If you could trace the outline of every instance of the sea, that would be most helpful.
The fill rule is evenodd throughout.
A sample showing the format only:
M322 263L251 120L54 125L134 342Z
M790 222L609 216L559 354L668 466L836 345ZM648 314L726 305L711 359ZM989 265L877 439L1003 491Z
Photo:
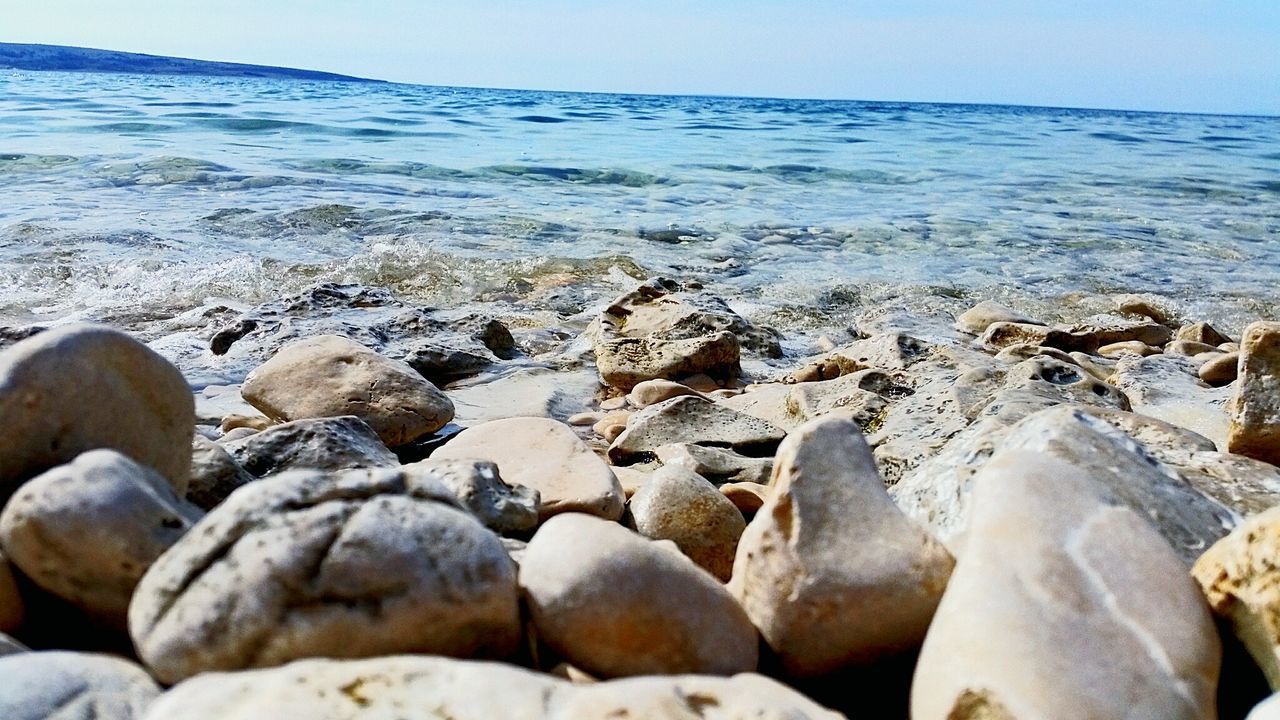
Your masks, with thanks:
M841 324L862 303L900 297L904 303L993 298L1054 318L1082 305L1096 310L1117 293L1146 293L1188 317L1214 321L1234 330L1257 318L1280 319L1280 118L983 105L570 93L241 78L0 71L0 326L94 319L153 334L171 318L216 304L247 307L326 281L387 288L406 301L443 308L509 304L549 286L579 297L565 312L589 309L646 277L665 276L702 284L748 316L788 332Z

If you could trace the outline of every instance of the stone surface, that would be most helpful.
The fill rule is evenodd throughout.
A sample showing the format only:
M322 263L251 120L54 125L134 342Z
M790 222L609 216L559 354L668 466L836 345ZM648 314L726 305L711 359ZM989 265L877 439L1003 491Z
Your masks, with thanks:
M521 485L509 485L500 477L498 466L488 461L458 460L432 458L402 466L400 470L417 478L437 481L452 492L467 509L488 528L500 534L531 532L538 525L540 498L538 490Z
M191 474L187 489L186 499L193 504L205 510L210 509L221 502L238 487L253 481L255 477L243 469L224 446L197 434L193 437Z
M112 656L56 651L3 655L0 659L0 676L5 680L0 685L0 716L8 720L141 720L148 708L160 694L160 689L146 672L133 663Z
M638 384L652 379L677 379L690 375L704 373L725 380L737 377L740 373L740 346L737 337L726 330L704 336L685 339L669 340L650 338L617 338L604 341L595 346L595 360L601 379L605 384L623 391L629 391Z
M1096 352L1100 356L1107 358L1118 358L1127 355L1134 355L1142 357L1159 354L1161 350L1136 340L1128 340L1109 344L1099 347Z
M820 676L912 650L922 641L953 566L953 559L943 546L899 511L885 491L869 449L855 424L843 419L819 419L794 430L779 449L769 495L740 540L730 588L790 675L800 677Z
M1176 340L1167 344L1164 349L1165 353L1185 355L1191 357L1206 353L1219 354L1223 352L1214 345L1188 340Z
M154 564L137 587L129 613L129 630L141 659L161 682L173 683L201 672L271 666L308 656L362 657L411 652L464 656L501 657L513 650L520 636L514 567L498 537L465 512L449 490L434 480L388 469L337 472L295 471L252 483L236 491Z
M6 556L0 551L0 633L12 632L19 627L25 615L25 606L16 581L11 564Z
M1156 418L1193 431L1212 440L1221 448L1225 447L1228 422L1224 408L1228 399L1228 390L1219 388L1211 388L1200 382L1198 375L1199 364L1189 358L1175 355L1155 355L1144 358L1127 358L1120 360L1112 376L1112 381L1130 400L1133 411Z
M1229 384L1235 381L1238 376L1240 353L1233 352L1221 354L1205 360L1199 367L1198 376L1206 384L1217 387Z
M162 474L179 494L185 491L191 462L190 444L194 418L194 398L181 373L161 356L122 332L101 326L74 324L47 330L0 351L0 501L12 494L22 482L51 468L72 461L83 452L99 448L113 448Z
M432 459L484 459L496 464L503 479L510 484L525 486L539 491L541 500L539 513L542 519L564 512L584 512L615 521L622 515L624 501L623 491L611 469L565 424L545 418L511 418L489 422L466 429L432 455Z
M700 673L726 675L754 670L758 656L756 629L728 591L714 578L678 552L666 549L619 525L583 514L571 513L557 516L546 522L533 537L521 561L519 577L538 639L567 661L593 675L602 678L649 674Z
M1206 322L1198 322L1179 328L1176 333L1176 338L1180 340L1187 340L1215 346L1231 342L1231 339Z
M614 463L627 464L652 456L658 447L679 442L729 448L746 455L755 456L770 454L785 435L785 431L769 422L731 409L699 397L678 397L644 409L632 417L625 431L614 440L607 453Z
M683 384L664 379L657 379L641 382L633 387L627 397L630 404L637 408L643 408L676 397L688 395L702 395L699 392Z
M288 344L247 376L241 391L245 400L274 420L285 421L353 415L365 421L389 447L405 444L439 429L454 417L454 408L449 398L407 364L385 357L358 343L336 335L323 335Z
M752 482L738 482L734 483L727 483L719 487L719 491L727 497L739 510L745 518L753 517L763 505L768 493L767 486Z
M658 447L655 452L659 460L666 466L678 466L695 473L715 484L734 482L767 483L772 473L773 458L756 458L740 455L729 450L686 443L676 443Z
M1079 332L1063 329L1023 323L1003 322L995 322L988 326L979 340L981 345L994 349L1001 349L1018 344L1028 344L1051 347L1067 352L1077 351L1092 352L1100 345L1098 338L1089 332Z
M1173 331L1164 324L1148 320L1138 320L1116 315L1099 315L1088 318L1083 322L1070 327L1074 334L1091 336L1099 347L1118 343L1137 342L1150 346L1161 347L1173 339Z
M648 481L631 499L629 505L632 525L637 532L652 539L673 541L687 557L722 581L727 581L732 573L738 540L746 526L743 516L734 504L702 476L681 467L666 466L653 474Z
M1036 452L1005 452L992 459L975 483L974 517L965 546L919 656L912 688L911 716L916 720L962 720L1069 717L1084 720L1120 719L1171 720L1213 718L1221 646L1206 606L1178 557L1148 524L1090 480L1089 472Z
M1238 382L1229 408L1230 422L1226 440L1226 450L1274 464L1280 464L1280 323L1268 322L1256 322L1247 327L1241 341Z
M122 629L132 592L147 568L203 515L199 509L178 498L163 476L113 450L95 450L83 454L71 463L50 470L25 483L0 512L0 543L14 564L43 589Z
M254 477L265 477L296 469L337 470L357 468L394 467L400 464L396 455L383 444L379 437L367 423L355 416L336 417L299 420L283 423L241 439L223 442L223 446L239 466Z
M399 656L355 661L310 660L268 670L209 674L185 682L164 695L154 706L146 720L261 720L268 718L319 720L362 720L366 718L481 720L600 720L628 718L670 718L684 720L745 720L749 718L788 720L837 720L842 716L822 708L799 693L760 675L740 674L733 677L681 676L630 678L582 685L510 665L417 656Z
M1009 322L1033 325L1043 325L1043 323L996 302L989 300L984 300L957 317L955 325L956 329L972 335L981 335L993 322Z

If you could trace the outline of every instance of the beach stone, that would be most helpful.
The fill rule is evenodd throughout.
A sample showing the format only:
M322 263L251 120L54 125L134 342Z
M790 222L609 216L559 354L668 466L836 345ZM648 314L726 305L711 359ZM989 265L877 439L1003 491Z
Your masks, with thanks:
M733 503L743 515L744 519L748 519L756 514L763 505L768 493L768 486L753 482L736 482L721 485L718 490Z
M549 519L533 537L521 562L519 577L537 637L565 660L599 678L636 675L690 673L725 675L755 670L758 657L757 634L748 617L719 582L680 553L669 550L617 524L579 513L568 513Z
M490 422L465 429L432 455L432 459L484 459L496 464L503 479L513 485L521 485L538 491L540 495L540 520L565 512L583 512L614 521L620 518L625 504L623 491L610 467L583 442L568 425L546 418L510 418Z
M962 332L972 335L982 335L990 325L996 322L1008 322L1032 325L1041 325L1045 324L1005 306L990 300L984 300L957 317L955 327Z
M593 395L599 386L599 379L594 369L583 367L575 368L523 367L504 373L496 378L461 386L452 386L448 392L455 407L454 424L464 427L470 427L494 420L516 417L544 417L561 419L588 409Z
M598 321L600 338L646 338L666 340L681 340L707 336L721 332L729 332L739 340L743 348L760 356L774 358L781 357L780 334L773 329L755 326L734 311L721 299L689 284L683 284L671 279L658 277L648 280L633 290L618 297L600 314Z
M307 660L272 669L232 673L209 673L180 684L156 702L146 720L261 720L265 718L305 718L309 720L358 720L362 718L448 718L452 720L616 720L621 718L740 719L837 720L843 716L827 710L797 692L763 676L746 673L727 678L687 675L633 678L582 684L507 664L421 656L398 656L360 660Z
M927 357L933 347L930 343L910 335L899 332L886 332L852 342L835 350L830 356L842 370L841 375L868 369L893 370L897 371L906 370Z
M1108 344L1098 348L1097 355L1108 358L1117 358L1126 355L1136 355L1142 357L1159 354L1161 350L1136 340L1131 340Z
M600 436L607 436L610 432L611 428L618 427L625 428L633 412L630 410L614 410L609 412L599 419L592 427L593 431Z
M704 395L708 395L713 392L722 391L733 391L723 387L723 383L715 379L704 373L699 373L681 378L680 383Z
M418 340L409 343L397 354L397 358L403 361L434 385L442 385L479 374L487 368L500 362L500 358L482 343L474 339L454 336L443 340L438 339Z
M239 488L151 567L137 588L129 612L129 630L140 657L158 680L170 684L203 672L273 666L306 657L362 657L414 652L476 657L502 657L513 650L521 637L514 567L500 540L469 514L447 488L432 479L390 469L336 471L292 471Z
M1224 352L1239 352L1241 348L1240 344L1235 342L1229 342L1218 345L1218 348Z
M789 430L797 424L797 419L792 416L788 407L788 398L797 384L769 383L749 386L745 392L731 397L716 399L715 402L727 408L768 422L784 430Z
M11 564L6 556L0 551L0 633L12 632L20 626L25 616L25 606L16 581Z
M911 717L915 720L1070 717L1085 720L1115 718L1166 720L1213 718L1221 649L1213 622L1183 563L1148 523L1089 479L1089 471L1034 451L1001 452L988 463L974 484L974 513L967 541L920 653L911 690Z
M256 431L264 430L270 427L274 424L267 416L257 415L231 414L223 417L219 425L219 431L225 435L231 431L240 428L246 428Z
M637 412L631 419L626 428L613 442L608 451L609 458L616 464L629 464L653 455L658 447L679 442L727 448L746 455L757 456L771 453L786 434L784 430L764 420L735 411L720 404L698 397L686 396L671 399Z
M669 340L653 338L618 338L601 342L595 348L596 365L603 383L618 390L629 391L642 382L655 379L674 379L698 373L706 373L727 380L740 375L740 346L738 338L727 330L703 336L685 339Z
M160 694L160 689L144 670L132 662L106 655L58 651L20 653L0 656L0 676L5 679L0 685L0 716L8 720L141 720L148 708Z
M13 563L39 587L122 629L133 590L148 567L204 515L199 509L180 499L162 476L115 451L103 449L86 452L71 463L49 470L24 484L0 512L0 543Z
M852 373L833 380L796 384L786 398L788 415L796 419L795 426L812 419L830 414L839 414L856 422L861 428L866 429L879 419L889 403L885 396L891 396L896 386L888 374L879 370L870 369Z
M791 677L823 676L853 665L862 665L912 650L922 641L955 561L943 546L899 511L884 489L871 454L856 425L842 418L817 419L792 432L779 448L769 494L739 542L730 588Z
M652 475L661 466L655 463L639 464L628 466L611 468L618 479L626 498L631 498L642 487L647 484Z
M210 509L220 503L237 488L256 479L253 475L244 470L223 445L197 434L193 436L191 473L186 495L187 501L204 510Z
M1160 298L1152 296L1145 297L1138 294L1124 294L1116 296L1113 300L1117 312L1123 315L1134 315L1149 319L1157 323L1168 325L1171 321L1171 312Z
M190 441L195 416L193 395L181 373L164 358L124 333L98 325L69 324L42 332L0 351L0 501L12 494L22 482L49 469L71 461L84 452L100 448L114 449L160 473L179 495L185 492L191 463Z
M535 489L521 485L509 485L500 476L498 466L491 462L468 460L453 460L435 457L404 465L400 469L420 482L424 479L438 482L448 489L485 526L499 534L531 532L538 525L540 493Z
M695 473L715 484L730 482L744 482L767 483L772 473L773 458L756 458L744 456L729 450L686 443L676 443L658 447L655 452L659 460L666 466L678 466Z
M582 412L569 416L565 421L567 425L578 427L591 427L604 418L604 413L598 412Z
M637 408L644 408L675 397L688 395L701 396L702 394L685 385L668 380L659 379L642 382L633 387L627 398L630 404Z
M606 413L626 409L628 406L627 396L618 396L605 399L600 402L600 409Z
M237 440L225 441L221 444L240 467L254 477L266 477L295 469L338 470L356 468L397 467L400 463L396 455L384 445L377 434L366 422L354 415L286 422Z
M732 573L738 540L746 526L742 515L735 505L702 476L680 467L666 466L652 474L649 480L631 499L629 506L633 528L640 534L655 540L671 540L695 563L722 581L727 581Z
M1186 428L1211 439L1221 448L1225 447L1229 419L1224 409L1229 397L1229 389L1209 387L1200 381L1198 373L1199 365L1189 358L1176 355L1154 355L1146 358L1129 357L1120 360L1111 379L1112 383L1124 392L1131 402L1132 410Z
M1098 315L1086 319L1082 322L1071 327L1071 331L1078 335L1090 335L1096 342L1098 347L1129 342L1137 342L1158 348L1163 346L1173 339L1173 332L1167 325L1147 320L1137 320L1116 315Z
M1188 340L1174 340L1166 345L1164 349L1165 353L1184 355L1195 358L1194 357L1207 353L1219 354L1223 352L1214 345Z
M1256 322L1247 327L1242 338L1238 369L1239 375L1230 407L1230 424L1226 441L1226 450L1274 464L1280 464L1280 322Z
M1240 353L1225 353L1207 360L1199 367L1198 374L1200 380L1211 386L1218 387L1234 382L1238 376Z
M244 399L273 420L284 422L305 419L353 415L365 421L389 448L402 445L440 429L454 417L454 407L447 396L405 363L385 357L354 341L334 335L323 335L288 344L248 375L241 389Z
M1231 339L1206 322L1197 322L1179 328L1176 332L1176 339L1216 346L1226 343L1230 343Z
M248 427L239 427L226 431L221 437L214 439L218 444L225 445L251 436L261 431Z
M981 345L996 350L1019 344L1027 344L1050 347L1067 352L1077 351L1092 352L1100 345L1098 338L1090 332L1080 332L1024 323L1006 322L994 322L988 326L979 339Z
M1058 349L1032 344L1020 343L1018 344L1010 345L1000 350L995 356L997 360L1011 364L1015 364L1037 356L1044 355L1067 364L1081 365L1079 361L1070 354Z
M1079 352L1068 353L1070 360L1066 362L1072 362L1085 370L1096 379L1109 383L1118 363L1114 360Z
M11 655L21 653L30 652L30 649L8 635L0 633L0 656Z
M1122 390L1108 383L1099 381L1077 365L1064 363L1049 357L1037 357L1022 362L1007 371L1003 378L999 391L990 396L993 402L1000 393L1029 393L1053 400L1111 407L1122 410L1131 410L1129 398Z

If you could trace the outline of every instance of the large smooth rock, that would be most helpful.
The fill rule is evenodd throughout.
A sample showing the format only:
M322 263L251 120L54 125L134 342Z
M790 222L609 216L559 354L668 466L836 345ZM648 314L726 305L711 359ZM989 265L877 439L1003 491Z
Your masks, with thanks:
M1242 338L1236 388L1229 407L1230 423L1226 440L1226 448L1229 452L1241 454L1280 466L1280 322L1256 322L1247 327Z
M982 335L991 324L998 322L1006 322L1033 325L1043 325L1043 323L999 303L989 300L984 300L957 317L955 325L956 329L972 335Z
M0 352L0 500L9 496L24 481L48 469L72 461L83 452L100 448L112 448L161 473L179 494L185 492L191 460L190 442L195 416L193 395L181 373L161 356L126 334L103 326L72 324L41 332Z
M1207 322L1198 322L1180 327L1175 334L1178 339L1192 341L1217 346L1231 341L1229 337L1219 331Z
M1221 448L1225 447L1228 428L1228 419L1224 409L1228 399L1229 388L1212 388L1201 382L1198 375L1199 365L1192 359L1175 355L1155 355L1143 358L1124 358L1118 364L1110 380L1130 398L1133 411L1159 419L1195 432L1212 440Z
M0 633L12 632L19 627L25 616L25 606L19 591L12 567L7 557L0 551Z
M149 566L165 551L180 539L204 513L177 497L163 476L113 450L97 450L84 453L73 462L50 470L24 484L0 513L0 541L13 563L39 586L93 615L123 628L132 592Z
M161 690L145 671L131 662L110 656L58 651L15 653L0 658L0 716L8 720L140 720Z
M252 483L236 491L152 566L137 588L129 613L129 628L139 655L161 682L172 683L201 672L270 666L309 656L362 657L415 651L459 656L503 656L514 648L520 635L514 567L499 539L460 507L454 495L436 481L389 469L337 472L295 471Z
M495 462L504 481L538 490L540 497L539 513L542 519L564 512L583 512L615 521L621 516L624 504L623 490L608 465L587 446L567 424L545 418L522 417L491 421L464 430L432 455L432 459L481 459Z
M856 425L845 419L819 419L792 432L779 448L769 495L740 540L730 588L791 676L818 676L906 652L920 644L945 587L954 559L940 543L900 512L885 491L872 456Z
M608 451L609 457L617 464L629 464L654 455L658 447L679 442L727 448L752 456L769 455L785 435L785 431L765 420L732 410L717 403L698 397L687 396L674 398L641 410L631 417L624 432L615 439Z
M282 348L272 358L249 374L240 390L245 400L274 420L283 421L353 415L365 421L390 448L401 445L436 431L453 418L454 408L448 397L406 363L385 357L358 343L336 335L324 335L295 342Z
M602 720L624 718L665 718L723 720L755 718L798 720L837 720L841 717L777 682L755 674L740 674L730 678L685 675L623 679L583 685L506 664L416 656L400 656L348 661L312 660L296 662L281 668L237 673L212 673L184 682L167 693L153 706L146 720L261 720L265 718L294 718L310 720L362 720L369 718L480 720Z
M241 439L221 443L238 465L255 477L264 477L295 469L336 470L359 468L396 467L400 464L396 455L384 445L377 434L366 422L355 416L297 420L276 425Z
M754 670L758 661L757 633L747 616L722 584L683 555L617 525L582 513L558 515L545 523L534 536L521 559L519 577L538 639L572 664L599 678L652 674L699 673L726 675Z
M241 467L224 446L196 433L192 442L192 467L186 495L187 500L198 507L208 510L220 503L237 488L252 481L256 478Z
M462 504L487 527L498 533L528 533L536 527L539 519L540 493L535 489L521 485L509 485L500 476L498 467L489 461L453 460L435 457L402 466L402 471L418 477L429 478L439 482L453 493Z
M1049 327L1024 323L1006 322L993 322L984 331L979 341L983 346L993 349L1000 349L1019 344L1028 344L1050 347L1067 352L1075 351L1092 352L1100 345L1098 338L1090 332L1078 332L1067 329Z
M685 468L666 466L653 474L645 485L631 498L629 507L634 528L642 535L657 540L671 540L694 562L723 581L727 581L732 573L738 541L746 526L742 514L733 503L706 479Z
M975 485L974 511L969 536L919 656L912 688L911 716L916 720L977 720L981 718L1077 718L1081 720L1173 720L1214 718L1221 645L1204 601L1179 558L1149 524L1090 479L1088 471L1037 452L1002 452L983 469Z

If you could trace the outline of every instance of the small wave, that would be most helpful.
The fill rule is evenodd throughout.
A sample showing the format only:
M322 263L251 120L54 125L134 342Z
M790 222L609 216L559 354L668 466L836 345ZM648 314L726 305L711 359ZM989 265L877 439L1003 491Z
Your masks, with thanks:
M174 125L140 122L115 122L86 126L82 128L93 132L112 133L142 133L165 132L177 129Z
M549 124L569 122L567 118L539 115L526 115L512 118L513 120L534 123Z
M1088 134L1090 137L1124 143L1146 143L1146 139L1122 133L1114 132L1092 132Z
M201 125L214 129L236 132L257 132L283 130L306 131L320 128L312 123L261 118L217 118L200 121Z
M485 168L481 171L502 176L511 176L539 180L556 180L578 184L599 185L619 185L629 187L644 187L656 185L671 184L668 179L646 173L628 170L602 169L585 169L566 167L515 165L498 165Z
M230 102L212 102L190 101L173 102L169 101L153 101L140 103L145 106L158 107L181 107L204 108L231 108L236 107L236 103Z

